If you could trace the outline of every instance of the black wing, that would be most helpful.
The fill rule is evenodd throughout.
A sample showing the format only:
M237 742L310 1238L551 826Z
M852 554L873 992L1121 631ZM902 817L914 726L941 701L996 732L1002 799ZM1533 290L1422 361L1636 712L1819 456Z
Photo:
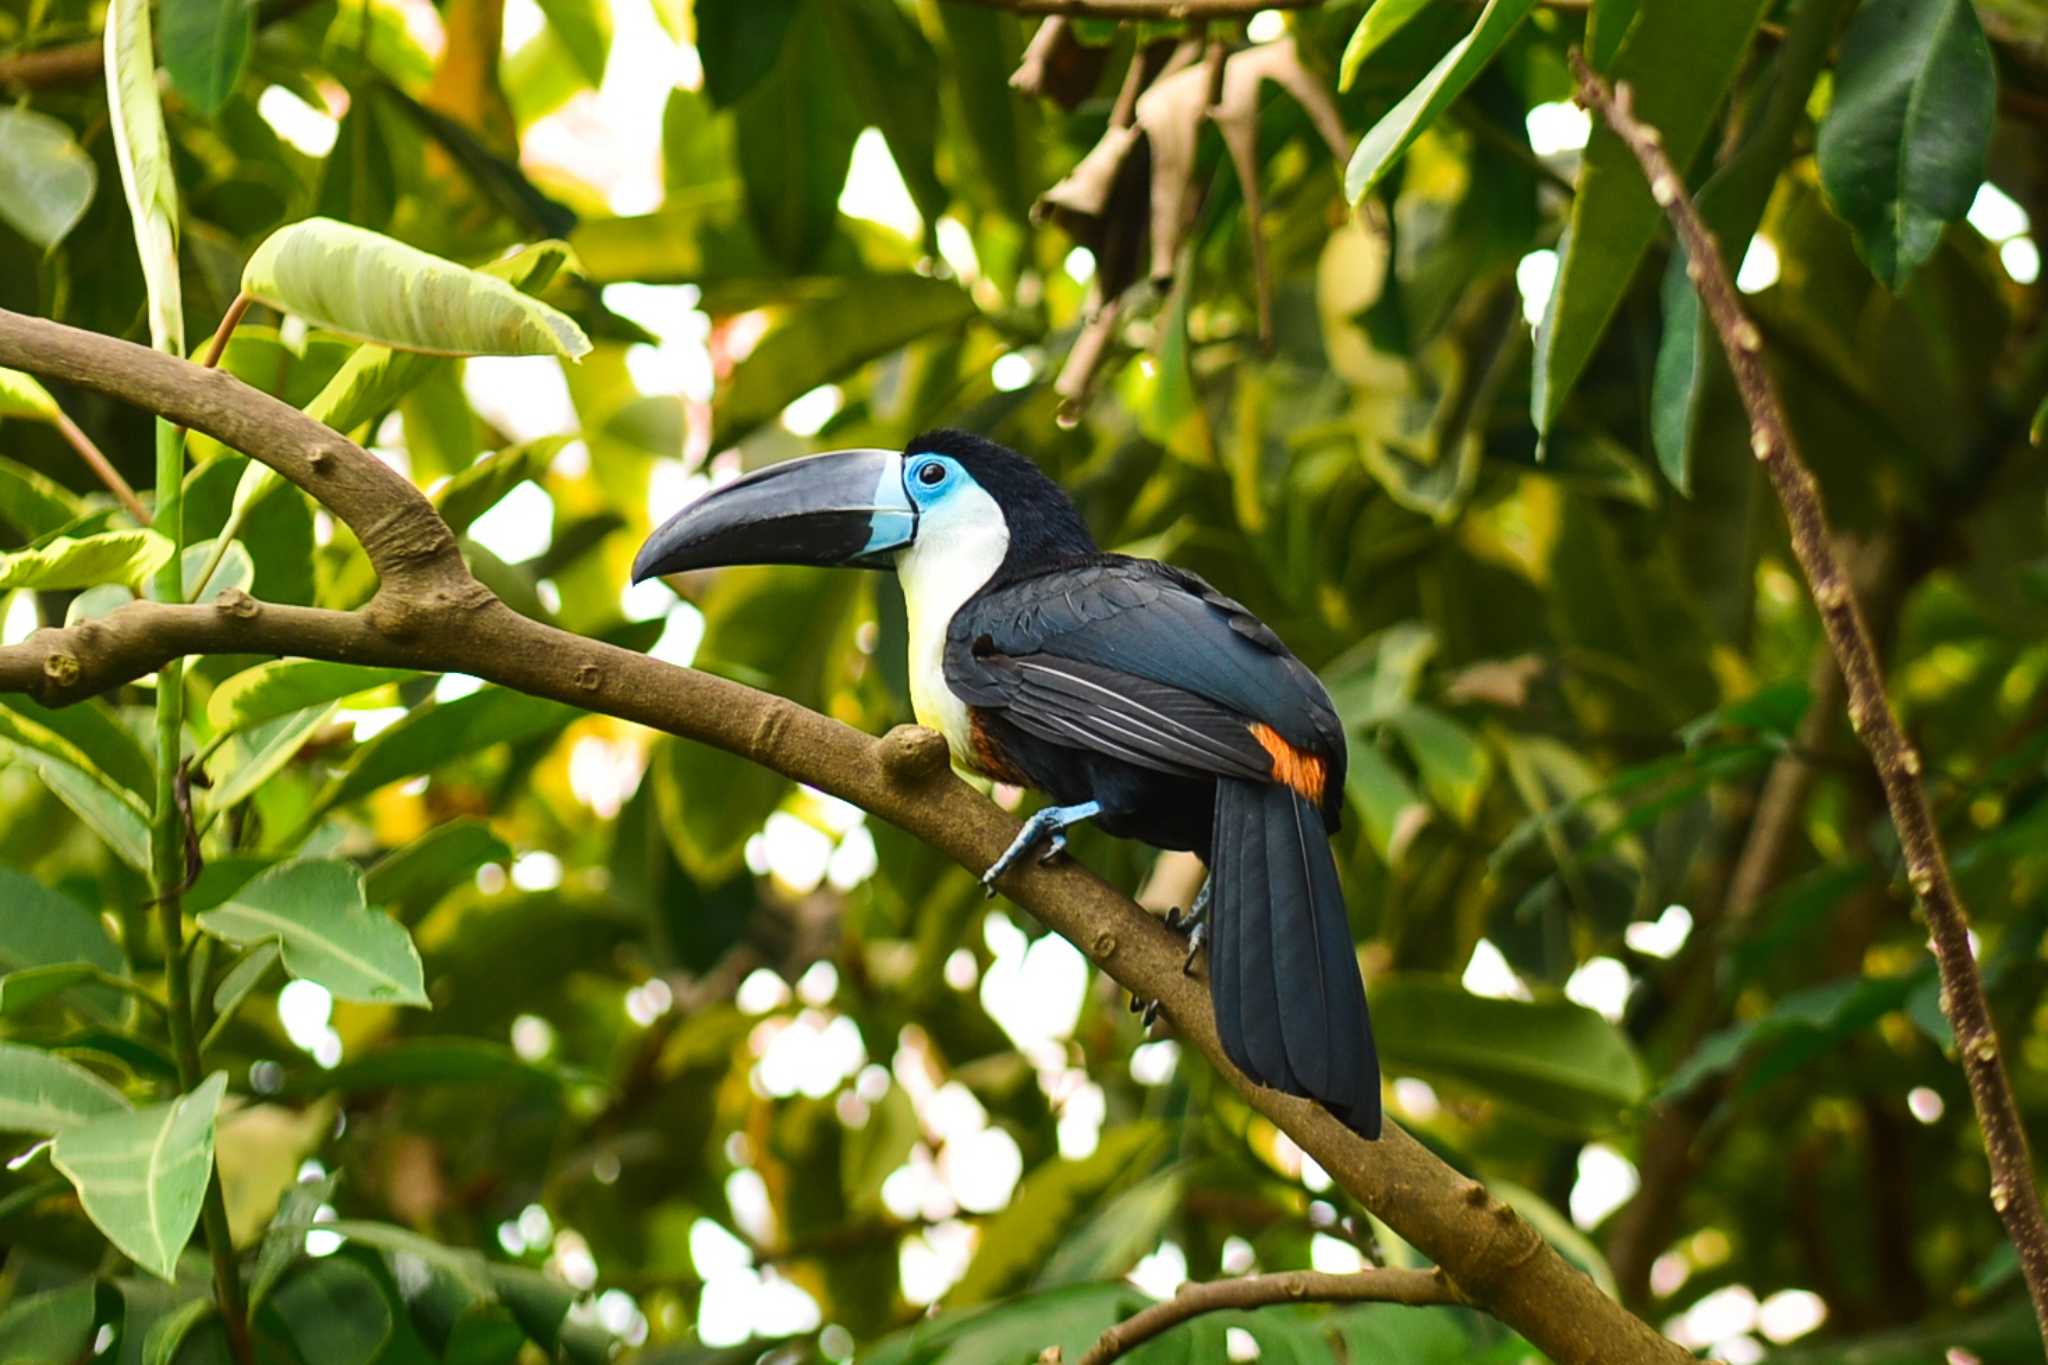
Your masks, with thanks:
M991 590L965 604L951 623L945 661L947 683L968 704L1002 709L1017 726L1050 741L1104 752L1161 771L1269 780L1275 759L1250 728L1261 723L1294 748L1320 759L1330 767L1332 799L1341 787L1345 755L1342 727L1322 685L1255 616L1193 574L1156 562L1102 555Z

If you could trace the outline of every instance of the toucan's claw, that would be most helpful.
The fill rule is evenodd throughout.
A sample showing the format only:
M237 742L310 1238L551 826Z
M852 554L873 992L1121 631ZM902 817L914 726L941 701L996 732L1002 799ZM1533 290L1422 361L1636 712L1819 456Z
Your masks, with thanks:
M1042 840L1050 840L1049 846L1039 859L1041 863L1048 862L1064 850L1067 843L1065 831L1070 826L1092 818L1100 812L1100 803L1092 801L1068 806L1043 808L1033 815L1001 856L988 869L981 878L987 897L995 896L994 883L1022 857Z
M1190 911L1184 914L1176 907L1168 909L1164 920L1166 927L1176 932L1185 932L1189 939L1187 953L1183 966L1183 974L1192 976L1195 959L1206 945L1209 933L1208 916L1212 882L1205 880Z

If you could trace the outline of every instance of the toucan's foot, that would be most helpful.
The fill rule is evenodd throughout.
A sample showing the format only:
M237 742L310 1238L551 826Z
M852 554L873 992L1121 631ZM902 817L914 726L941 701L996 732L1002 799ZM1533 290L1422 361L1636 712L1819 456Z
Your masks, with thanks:
M1055 829L1051 835L1046 846L1038 855L1038 862L1042 865L1050 865L1066 851L1068 840L1064 830Z
M1164 922L1170 930L1187 933L1188 949L1183 966L1183 975L1192 975L1194 961L1206 945L1208 937L1208 916L1212 882L1206 878L1197 895L1193 906L1185 915L1176 907L1168 909Z
M1049 839L1051 843L1039 861L1046 862L1059 855L1066 847L1066 829L1096 816L1101 808L1098 802L1091 801L1063 807L1048 807L1037 812L1029 819L1011 844L981 878L986 895L992 898L995 893L994 883L1039 842Z
M1141 1026L1145 1032L1149 1034L1159 1015L1161 1007L1159 1001L1133 995L1130 999L1128 1009L1141 1017Z

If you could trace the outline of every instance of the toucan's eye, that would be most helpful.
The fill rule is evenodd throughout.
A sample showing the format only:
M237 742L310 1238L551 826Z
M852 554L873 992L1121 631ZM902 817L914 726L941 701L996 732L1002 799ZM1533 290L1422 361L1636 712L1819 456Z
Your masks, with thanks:
M917 472L918 481L928 487L935 486L943 481L946 476L946 469L940 462L932 461L921 466Z

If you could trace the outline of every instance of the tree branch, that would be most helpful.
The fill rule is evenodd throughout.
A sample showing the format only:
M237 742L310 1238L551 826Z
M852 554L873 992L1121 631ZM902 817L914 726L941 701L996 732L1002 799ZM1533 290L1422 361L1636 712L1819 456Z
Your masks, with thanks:
M1153 1305L1108 1329L1079 1359L1078 1365L1107 1365L1146 1342L1195 1317L1220 1310L1244 1310L1296 1302L1385 1302L1412 1306L1461 1304L1465 1301L1441 1270L1371 1268L1351 1275L1301 1271L1252 1276L1184 1285L1172 1298Z
M458 672L714 745L846 800L906 830L972 870L988 867L1017 833L1017 821L950 773L943 738L909 725L876 739L777 696L568 633L518 615L468 574L447 527L413 485L343 437L224 373L164 357L132 344L0 310L0 364L76 383L156 410L260 459L324 503L357 533L383 578L372 602L354 613L275 605L232 592L205 606L142 602L64 629L45 629L0 652L0 689L25 691L54 706L77 701L134 679L185 653L261 653ZM1251 1084L1224 1057L1203 982L1182 972L1186 941L1080 866L1022 861L1001 888L1131 993L1156 1000L1186 1046L1203 1053L1249 1105L1281 1128L1352 1196L1446 1272L1465 1301L1491 1311L1563 1365L1681 1364L1692 1357L1608 1298L1505 1204L1392 1124L1378 1143L1367 1143L1314 1103Z
M1750 418L1753 454L1763 463L1787 517L1791 542L1846 684L1852 728L1871 755L1899 840L1909 882L1925 912L1942 983L1941 1002L1955 1033L1992 1172L1991 1201L2013 1243L2044 1335L2048 1335L2048 1232L2035 1186L2026 1138L1969 941L1966 909L1956 888L1921 776L1922 760L1906 739L1886 693L1877 655L1850 581L1833 547L1817 483L1795 449L1774 382L1763 362L1761 333L1744 312L1717 243L1693 204L1656 130L1634 118L1629 88L1612 89L1573 51L1579 101L1598 114L1638 160L1654 199L1665 211L1686 248L1692 280L1719 336Z

